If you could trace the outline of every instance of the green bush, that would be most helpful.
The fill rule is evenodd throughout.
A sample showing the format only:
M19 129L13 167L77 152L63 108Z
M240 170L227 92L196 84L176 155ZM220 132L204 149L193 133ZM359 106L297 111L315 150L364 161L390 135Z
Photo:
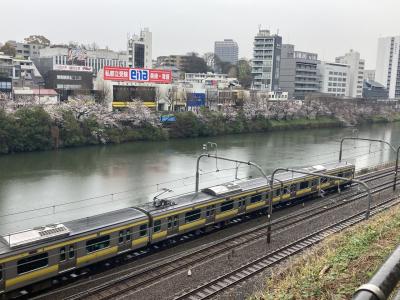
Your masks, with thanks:
M74 115L71 111L64 111L62 114L64 122L63 125L60 130L60 138L63 146L66 147L70 147L84 145L85 141L85 138L79 122L76 119Z
M12 134L13 138L12 146L10 148L12 153L13 152L44 150L51 149L52 145L51 129L52 123L51 119L47 112L41 107L36 107L32 108L22 108L16 111L13 116L15 120L14 122L14 130Z

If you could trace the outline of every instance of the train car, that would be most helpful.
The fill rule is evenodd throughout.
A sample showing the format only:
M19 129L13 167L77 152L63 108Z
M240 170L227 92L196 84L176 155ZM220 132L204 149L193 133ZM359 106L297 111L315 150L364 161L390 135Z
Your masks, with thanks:
M128 208L60 224L49 225L11 234L3 237L0 243L0 291L8 292L25 286L75 269L80 268L121 253L146 246L149 239L148 230L149 218L147 214L135 208Z
M151 227L151 243L156 243L175 236L217 224L223 224L233 218L242 215L262 210L266 211L268 206L271 193L268 181L264 178L253 179L230 182L207 188L198 193L190 193L180 196L163 199L167 205L156 206L151 204L147 204L141 207L150 214L154 222ZM317 176L288 172L279 173L275 176L276 180L273 189L273 205L277 205L313 195L341 187L353 179L355 170L354 165L344 162L309 167L302 170L309 172L321 173L346 178L342 180L330 180L326 178L321 179Z
M136 207L123 209L83 219L31 229L1 237L0 248L0 292L9 292L63 273L75 270L135 249L146 247L195 230L204 230L211 226L225 224L237 216L263 211L267 211L271 194L274 205L279 205L347 185L354 178L354 165L344 162L310 167L302 170L310 172L319 173L343 177L343 180L331 180L310 175L287 172L277 174L275 183L271 192L268 179L258 178L236 181L205 188L200 192L162 199Z

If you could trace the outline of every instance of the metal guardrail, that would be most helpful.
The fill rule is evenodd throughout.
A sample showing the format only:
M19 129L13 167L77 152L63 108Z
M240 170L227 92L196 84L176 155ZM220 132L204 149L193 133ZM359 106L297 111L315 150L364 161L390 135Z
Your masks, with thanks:
M367 284L361 285L353 295L353 300L383 300L387 299L391 294L400 280L400 246L398 246L394 252L390 256L370 280ZM396 299L400 299L400 290L396 297Z

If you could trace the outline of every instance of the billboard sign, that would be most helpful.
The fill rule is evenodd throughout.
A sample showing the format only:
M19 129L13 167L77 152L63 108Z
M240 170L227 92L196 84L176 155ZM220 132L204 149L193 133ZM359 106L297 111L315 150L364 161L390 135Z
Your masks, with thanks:
M88 72L93 72L93 71L92 67L88 66L84 66L68 65L59 65L57 64L53 66L53 70L64 71L71 71Z
M104 80L120 81L124 81L144 83L156 83L167 84L172 82L172 72L169 70L144 69L135 68L119 67L113 67L106 66L104 69Z

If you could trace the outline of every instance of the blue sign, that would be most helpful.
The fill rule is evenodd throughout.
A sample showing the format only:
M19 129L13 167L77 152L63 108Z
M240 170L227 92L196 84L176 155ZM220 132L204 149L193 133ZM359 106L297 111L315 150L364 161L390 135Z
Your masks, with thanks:
M176 117L173 115L165 115L163 116L162 117L161 115L160 120L162 123L167 122L176 122Z
M149 71L145 69L130 69L129 76L130 76L129 79L133 81L148 81L149 79Z
M194 107L206 106L205 105L205 93L189 93L188 95L187 102L187 106Z

